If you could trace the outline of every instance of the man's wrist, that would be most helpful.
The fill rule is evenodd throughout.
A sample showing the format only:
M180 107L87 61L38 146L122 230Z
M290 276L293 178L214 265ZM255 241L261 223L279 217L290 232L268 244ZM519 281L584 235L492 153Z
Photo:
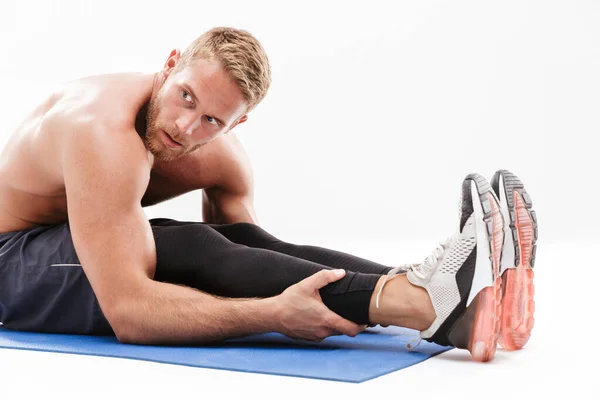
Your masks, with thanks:
M280 306L277 296L256 300L256 316L258 317L260 326L259 329L263 332L280 332Z

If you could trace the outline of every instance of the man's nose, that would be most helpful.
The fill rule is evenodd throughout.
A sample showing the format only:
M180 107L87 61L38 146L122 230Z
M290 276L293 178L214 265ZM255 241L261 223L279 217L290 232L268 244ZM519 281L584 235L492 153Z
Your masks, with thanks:
M188 119L181 118L177 120L176 124L178 129L182 134L191 135L194 131L200 124L201 120L201 117L197 117L193 116L195 117L187 118Z

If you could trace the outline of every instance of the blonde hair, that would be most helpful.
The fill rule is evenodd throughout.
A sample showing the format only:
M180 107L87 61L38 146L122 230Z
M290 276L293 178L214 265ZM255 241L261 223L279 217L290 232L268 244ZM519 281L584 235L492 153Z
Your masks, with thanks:
M228 27L216 27L204 33L192 42L183 53L175 69L179 71L195 59L217 60L223 68L238 85L248 105L247 112L253 109L265 96L271 83L271 73L268 58L264 49L257 39L247 31Z

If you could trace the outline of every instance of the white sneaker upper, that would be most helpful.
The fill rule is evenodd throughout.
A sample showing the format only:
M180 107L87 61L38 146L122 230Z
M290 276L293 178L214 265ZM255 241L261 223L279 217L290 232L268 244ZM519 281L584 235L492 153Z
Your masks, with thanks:
M492 193L489 184L481 176L464 180L461 195L460 227L452 237L442 242L423 263L410 265L407 272L407 278L412 284L426 289L430 297L436 316L431 326L420 334L421 338L444 344L451 342L449 335L456 321L464 314L476 297L484 288L493 286L495 280L492 266L490 234L491 200L485 193Z
M407 278L412 284L425 288L430 296L436 314L436 318L431 326L426 330L421 332L421 338L428 338L433 335L461 301L461 297L456 279L456 274L473 251L477 243L474 220L474 214L467 221L462 231L457 233L452 237L440 243L432 253L424 262L412 268L407 271Z

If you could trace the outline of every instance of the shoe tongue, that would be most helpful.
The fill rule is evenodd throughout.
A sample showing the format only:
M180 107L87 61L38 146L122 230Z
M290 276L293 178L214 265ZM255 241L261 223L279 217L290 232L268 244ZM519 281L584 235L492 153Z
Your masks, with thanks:
M406 274L406 277L408 281L412 284L416 286L423 287L425 286L421 279L420 279L416 276L412 270L408 270Z
M411 266L415 264L404 264L406 265L402 265L395 267L386 274L390 275L394 275L406 273Z

